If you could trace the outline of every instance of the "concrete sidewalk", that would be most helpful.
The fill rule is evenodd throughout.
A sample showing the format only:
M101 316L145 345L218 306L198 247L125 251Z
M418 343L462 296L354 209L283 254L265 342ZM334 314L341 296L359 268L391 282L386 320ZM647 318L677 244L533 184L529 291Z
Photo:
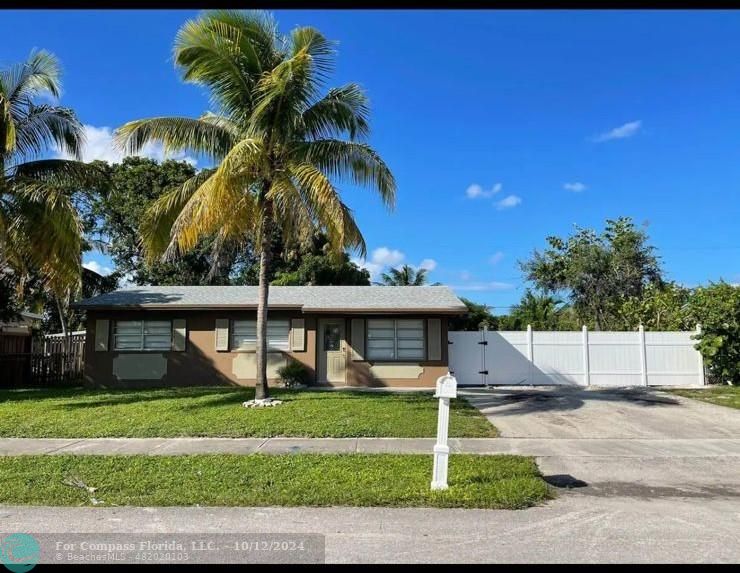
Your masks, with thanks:
M275 438L87 438L79 439L41 438L0 438L0 455L32 455L36 454L55 455L65 454L78 455L172 455L225 453L236 454L264 453L269 454L300 453L389 453L430 454L435 442L433 438ZM694 458L719 457L740 458L740 438L694 439L560 439L532 438L450 438L449 443L452 453L493 454L513 454L535 456L539 458L555 457L600 458Z

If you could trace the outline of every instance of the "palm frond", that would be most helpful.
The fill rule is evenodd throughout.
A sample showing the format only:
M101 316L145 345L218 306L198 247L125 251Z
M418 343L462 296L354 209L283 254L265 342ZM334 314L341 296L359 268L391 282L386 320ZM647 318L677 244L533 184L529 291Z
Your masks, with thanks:
M324 37L317 29L310 27L300 27L293 30L290 36L291 52L291 57L294 58L304 55L309 56L312 65L312 69L320 79L324 79L332 72L334 65L334 59L336 54L335 43Z
M189 179L181 186L165 193L155 200L147 210L144 215L140 228L141 238L146 258L151 261L163 255L171 241L171 231L174 222L193 195L211 176L215 170L211 169L204 169Z
M18 153L25 157L36 157L51 147L55 147L61 151L77 159L81 159L82 151L85 140L83 126L71 109L62 107L43 105L37 106L30 102L27 108L15 123L15 146Z
M80 258L82 227L70 194L50 185L41 191L43 184L39 183L32 192L16 194L13 204L12 217L8 231L9 243L16 252L18 257L29 261L30 265L40 270L45 282L57 293L76 288L80 279Z
M273 217L280 228L283 236L293 238L298 242L304 241L317 229L316 218L297 187L290 177L281 173L272 183L271 187L265 197L273 204Z
M347 134L351 140L368 137L369 131L369 107L367 98L361 88L357 84L351 83L338 88L333 88L321 99L309 107L302 115L302 121L305 132L311 139L329 139L339 137Z
M30 99L42 93L47 93L57 99L61 93L61 70L57 57L45 50L31 51L26 62L20 63L0 71L0 85L14 113L23 109Z
M223 126L217 125L212 122L189 118L177 117L157 117L129 122L116 130L114 141L125 153L132 154L138 153L147 143L160 142L164 147L165 153L180 151L193 151L206 156L215 160L219 160L227 154L235 142L233 134Z
M43 193L49 189L56 189L65 188L70 191L78 191L101 182L105 175L96 165L86 164L79 161L60 159L44 159L19 164L12 167L8 176L8 180L15 193L25 194L34 201L43 201Z
M236 123L229 118L223 115L216 114L209 111L200 116L199 120L222 128L229 132L234 138L238 138L240 135L240 129Z
M217 169L193 194L185 204L172 225L171 240L164 254L165 260L175 259L181 252L190 251L202 238L213 235L224 228L230 228L235 233L249 234L250 230L258 224L261 215L256 208L256 198L253 193L245 192L250 181L248 177L241 180L233 176L226 182Z
M251 109L253 97L252 91L257 78L263 73L265 64L271 64L276 57L272 52L276 37L276 27L270 17L263 13L219 10L205 13L197 18L186 22L179 31L175 40L174 57L176 64L182 68L185 81L208 87L211 93L211 102L234 118L246 117Z
M374 189L388 208L392 209L395 205L396 183L390 170L380 157L370 146L363 143L345 141L333 139L324 139L297 144L291 150L290 155L299 161L311 163L329 176L341 181L348 181L356 185Z
M335 252L346 248L356 250L364 256L366 252L366 245L349 208L342 201L339 193L324 173L312 165L307 163L290 165L288 171L295 182L309 213L327 232L327 237Z

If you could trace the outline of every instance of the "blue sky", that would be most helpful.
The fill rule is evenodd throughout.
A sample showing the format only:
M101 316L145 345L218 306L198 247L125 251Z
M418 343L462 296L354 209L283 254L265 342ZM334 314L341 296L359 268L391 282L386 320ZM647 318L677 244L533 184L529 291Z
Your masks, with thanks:
M626 215L645 223L669 277L690 286L721 278L740 283L740 113L740 12L494 11L327 11L276 11L282 30L310 24L340 43L333 85L355 80L366 88L373 108L371 142L391 167L398 181L398 207L390 217L376 199L359 189L345 188L345 198L356 213L370 250L366 263L374 270L404 262L431 267L430 279L452 285L458 294L495 306L500 313L518 300L525 288L517 264L551 234L567 234L576 225L601 227L606 218ZM209 106L203 90L181 83L171 61L171 44L179 26L196 11L4 11L0 65L22 60L34 46L57 53L65 68L63 104L73 107L89 129L89 157L116 159L107 146L110 130L132 119L157 115L197 116ZM84 257L108 268L111 262L96 252Z

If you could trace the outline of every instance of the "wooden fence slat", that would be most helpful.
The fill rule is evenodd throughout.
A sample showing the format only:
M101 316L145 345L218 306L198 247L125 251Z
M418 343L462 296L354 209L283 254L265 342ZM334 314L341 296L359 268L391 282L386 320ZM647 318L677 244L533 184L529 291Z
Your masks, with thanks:
M0 370L3 374L0 378L0 386L7 387L40 386L52 386L81 381L83 375L84 365L85 331L77 331L66 335L58 334L46 335L41 339L33 341L30 352L0 353Z

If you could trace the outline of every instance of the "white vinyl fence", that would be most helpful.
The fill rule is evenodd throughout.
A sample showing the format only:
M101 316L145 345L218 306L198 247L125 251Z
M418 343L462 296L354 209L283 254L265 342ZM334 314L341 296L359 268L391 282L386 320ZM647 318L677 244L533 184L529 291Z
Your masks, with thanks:
M450 369L461 385L564 385L620 387L631 386L701 386L705 384L703 360L690 337L695 332L646 332L641 328L635 332L589 332L585 326L581 332L555 331L507 331L449 332Z

